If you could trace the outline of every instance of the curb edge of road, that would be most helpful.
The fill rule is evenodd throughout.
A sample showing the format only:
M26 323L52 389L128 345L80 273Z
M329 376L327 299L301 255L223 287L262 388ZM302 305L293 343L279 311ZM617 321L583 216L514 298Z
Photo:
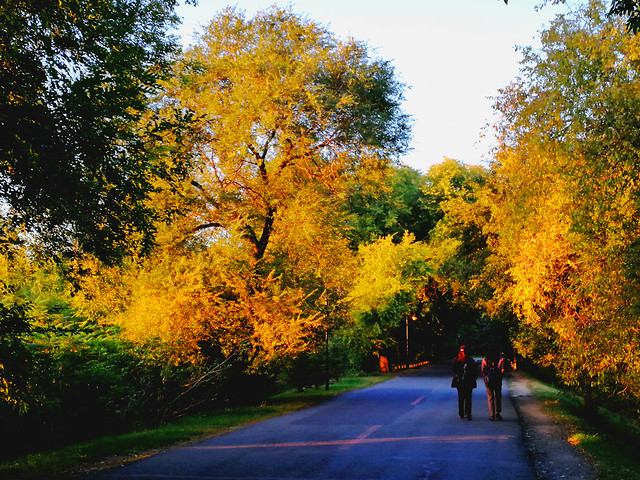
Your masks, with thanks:
M512 401L522 427L523 439L533 465L536 476L539 480L597 480L597 472L589 458L582 452L568 442L566 428L557 422L544 410L543 401L537 398L533 392L531 385L533 381L516 372L505 377Z

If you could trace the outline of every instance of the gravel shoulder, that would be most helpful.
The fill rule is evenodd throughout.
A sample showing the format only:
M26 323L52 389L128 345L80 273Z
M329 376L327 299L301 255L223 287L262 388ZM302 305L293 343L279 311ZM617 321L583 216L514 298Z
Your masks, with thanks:
M543 402L536 397L532 390L534 381L514 372L506 377L506 384L510 391L510 395L520 419L523 429L525 442L530 453L537 477L541 480L597 480L597 471L588 458L577 448L568 442L568 434L565 427L554 420L550 415L545 412Z

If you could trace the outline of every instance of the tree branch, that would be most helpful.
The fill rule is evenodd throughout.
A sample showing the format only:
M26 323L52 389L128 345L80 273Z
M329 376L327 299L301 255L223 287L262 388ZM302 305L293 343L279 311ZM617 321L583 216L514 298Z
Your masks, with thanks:
M190 180L190 184L195 187L210 204L218 208L219 204L219 203L215 198L210 196L206 190L200 183L195 180Z
M210 223L203 224L198 226L193 229L192 233L196 233L196 232L210 228L219 228L223 227L223 225L217 222L208 222Z

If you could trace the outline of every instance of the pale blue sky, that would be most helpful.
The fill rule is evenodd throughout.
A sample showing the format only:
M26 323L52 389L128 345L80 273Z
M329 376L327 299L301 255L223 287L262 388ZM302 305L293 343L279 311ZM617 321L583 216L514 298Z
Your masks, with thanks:
M566 12L567 6L548 6L539 11L534 8L542 0L510 0L508 6L501 0L242 0L235 1L200 0L197 7L186 5L179 7L178 13L185 20L179 32L186 46L191 42L193 31L208 23L215 14L227 6L232 5L246 11L248 17L273 4L284 6L292 5L294 11L322 24L339 37L351 36L367 43L375 56L391 61L400 79L411 88L406 91L404 109L414 120L412 151L402 160L408 165L424 172L446 156L470 164L481 164L493 144L492 130L484 132L482 127L492 123L492 98L518 74L520 55L514 47L533 45L537 42L538 33L557 12Z

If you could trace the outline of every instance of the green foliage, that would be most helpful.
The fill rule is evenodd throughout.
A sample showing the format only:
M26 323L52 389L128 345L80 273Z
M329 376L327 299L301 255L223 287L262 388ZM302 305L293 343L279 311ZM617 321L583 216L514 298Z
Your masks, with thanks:
M402 208L375 209L376 205L390 205L389 198L395 198L398 205L406 204L405 211L412 211L422 218L422 242L407 234L400 240L396 234L360 246L358 268L354 285L349 295L355 315L359 320L359 334L368 339L387 356L400 360L406 357L406 318L415 316L416 320L409 322L409 357L425 359L454 355L447 350L464 336L467 344L483 349L488 344L499 343L508 350L507 334L513 330L513 316L505 309L492 308L493 291L486 268L492 252L486 228L490 221L486 187L490 175L484 168L464 165L451 159L435 166L424 176L411 175L416 172L399 170L394 178L398 179L388 198L381 194L379 203L370 203L374 216L379 212L403 212ZM483 328L486 311L491 311L491 327Z
M33 374L32 361L32 355L21 340L23 335L27 334L32 329L24 306L15 304L6 306L3 302L0 306L0 397L2 403L2 409L11 408L21 413L28 409L28 405L34 395L31 391L27 380Z
M16 249L0 257L0 425L4 434L2 456L6 458L30 450L37 450L104 433L121 431L136 426L154 423L197 407L205 402L220 402L232 395L231 387L236 381L228 367L216 363L220 358L209 358L209 362L200 364L167 362L169 356L163 344L142 348L124 339L118 328L82 318L71 306L69 284L63 280L57 267L51 263L39 264L30 259L23 249Z
M349 219L354 228L349 234L351 248L356 249L360 245L369 243L380 237L393 236L396 242L400 241L405 231L412 233L418 241L425 240L437 220L430 210L425 209L422 187L425 181L424 177L417 171L407 167L392 167L382 181L378 181L373 185L368 185L364 178L349 190L346 208L350 215Z
M158 81L167 75L177 43L166 31L177 23L173 10L176 0L114 1L42 0L36 2L9 0L0 5L3 28L0 34L0 121L4 129L0 142L0 195L9 207L2 213L15 227L24 224L31 235L36 234L50 251L85 249L113 262L131 251L147 251L152 247L154 211L147 202L153 187L152 176L167 170L159 159L158 138L165 132L175 129L176 125L151 121L148 117L151 95L159 91Z
M612 0L609 15L617 15L626 17L626 27L631 33L636 34L640 28L640 6L637 1L631 0Z

